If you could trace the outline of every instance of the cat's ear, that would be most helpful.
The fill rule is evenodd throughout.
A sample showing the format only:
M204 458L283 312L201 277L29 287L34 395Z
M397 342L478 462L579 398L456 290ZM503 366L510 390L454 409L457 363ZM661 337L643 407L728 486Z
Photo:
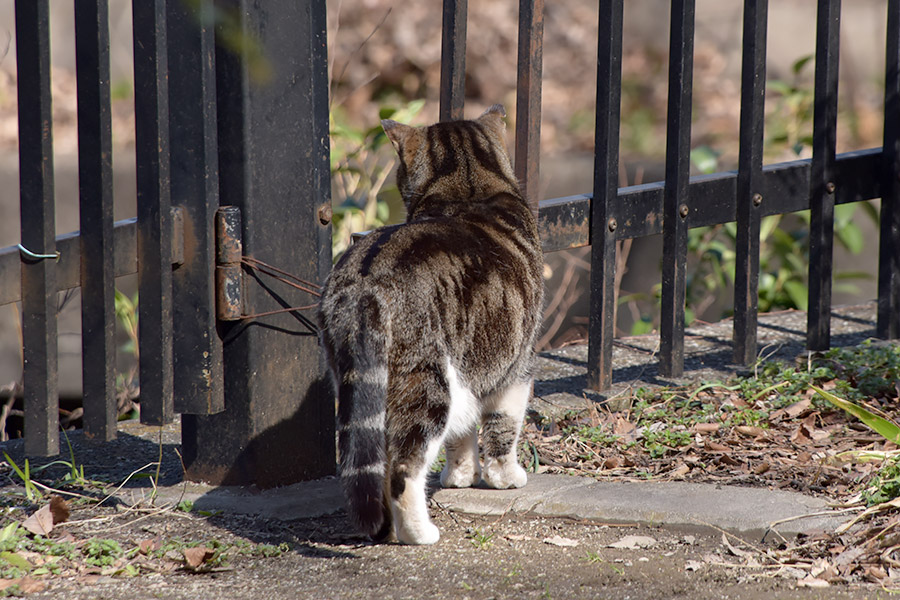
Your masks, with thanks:
M390 119L385 119L380 122L385 133L399 155L403 156L402 150L410 136L414 134L416 128Z
M482 115L478 117L477 121L495 130L501 138L504 136L506 128L503 118L506 117L506 111L502 104L494 104L485 111Z

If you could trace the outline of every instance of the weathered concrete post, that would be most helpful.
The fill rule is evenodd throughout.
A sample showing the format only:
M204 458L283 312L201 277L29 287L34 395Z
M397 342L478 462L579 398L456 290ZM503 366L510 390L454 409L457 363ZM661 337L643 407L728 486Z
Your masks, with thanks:
M237 206L241 211L243 253L307 280L321 284L331 267L330 221L319 214L319 206L330 206L329 133L325 0L217 1L216 62L220 204ZM218 324L224 344L225 410L215 415L183 415L183 448L187 478L218 484L275 486L331 474L335 471L334 400L317 344L313 309ZM245 315L313 304L316 297L245 269L243 294Z

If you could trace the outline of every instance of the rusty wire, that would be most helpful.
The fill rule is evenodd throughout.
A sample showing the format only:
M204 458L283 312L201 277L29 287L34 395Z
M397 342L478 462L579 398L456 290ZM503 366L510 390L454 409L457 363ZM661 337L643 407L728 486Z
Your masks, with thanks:
M321 297L321 286L305 280L262 261L248 256L241 256L241 263L251 270L255 270L288 285L317 297ZM318 302L308 305L284 308L258 313L241 315L241 320L256 318L285 313L311 309L318 306Z

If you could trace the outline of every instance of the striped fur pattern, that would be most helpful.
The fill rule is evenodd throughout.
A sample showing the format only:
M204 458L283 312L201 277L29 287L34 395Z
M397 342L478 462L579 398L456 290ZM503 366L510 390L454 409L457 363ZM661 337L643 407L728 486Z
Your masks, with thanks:
M425 544L437 542L440 533L427 516L426 475L442 444L447 448L447 463L440 480L444 486L472 486L482 481L495 488L521 487L527 478L516 459L516 446L532 383L530 371L542 304L542 255L535 220L520 192L505 146L504 107L495 104L476 120L451 122L416 128L387 120L381 124L401 158L396 178L407 209L407 223L378 229L348 250L336 265L325 286L320 306L321 338L337 389L340 468L351 517L362 531L381 541L394 535L402 543ZM484 459L481 465L478 440L480 424Z

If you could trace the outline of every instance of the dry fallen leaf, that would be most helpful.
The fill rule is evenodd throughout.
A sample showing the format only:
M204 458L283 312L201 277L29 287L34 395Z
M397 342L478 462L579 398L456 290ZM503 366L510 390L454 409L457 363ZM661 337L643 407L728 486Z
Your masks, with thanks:
M742 435L750 437L756 437L765 436L766 432L762 428L754 426L736 426L735 429L736 432Z
M612 548L625 549L632 549L649 548L656 544L656 540L648 536L630 535L624 537L618 541L608 545Z
M729 541L725 533L723 533L721 540L723 545L727 548L729 552L735 556L742 558L748 559L752 557L753 553L739 549L732 545Z
M673 477L682 477L690 472L690 467L683 463L680 465L669 474Z
M770 470L771 466L768 462L763 462L754 467L753 470L754 474L759 475L763 474Z
M46 587L46 583L34 579L26 575L25 577L12 579L0 579L0 591L2 591L13 586L18 586L21 594L37 593L43 591Z
M633 423L623 418L618 417L615 423L613 432L619 435L626 434L632 432L636 427Z
M41 535L46 536L52 531L54 523L53 519L53 515L49 504L42 507L30 516L23 522L22 526L30 532L36 535Z
M823 579L815 578L810 575L797 582L797 585L801 587L820 588L824 588L830 586L829 582Z
M45 582L33 579L31 577L25 576L19 582L19 589L25 594L37 593L42 591L47 587Z
M203 546L197 546L199 547L187 548L182 550L186 566L190 569L195 570L199 568L207 561L214 556L215 552L213 550Z
M578 541L573 539L562 537L558 535L549 538L545 538L542 542L552 545L566 547L573 547L578 546Z
M805 398L785 408L784 411L790 418L794 418L802 414L810 407L811 403L811 398Z
M696 423L692 428L695 432L706 433L712 433L717 431L721 428L719 423Z
M620 467L620 461L618 457L611 457L604 460L602 467L605 469L614 469Z
M712 452L731 452L731 448L725 445L715 442L711 441L707 441L705 445L705 450Z
M162 544L161 536L156 538L141 540L139 543L139 552L145 555L151 552L157 551L161 548Z

